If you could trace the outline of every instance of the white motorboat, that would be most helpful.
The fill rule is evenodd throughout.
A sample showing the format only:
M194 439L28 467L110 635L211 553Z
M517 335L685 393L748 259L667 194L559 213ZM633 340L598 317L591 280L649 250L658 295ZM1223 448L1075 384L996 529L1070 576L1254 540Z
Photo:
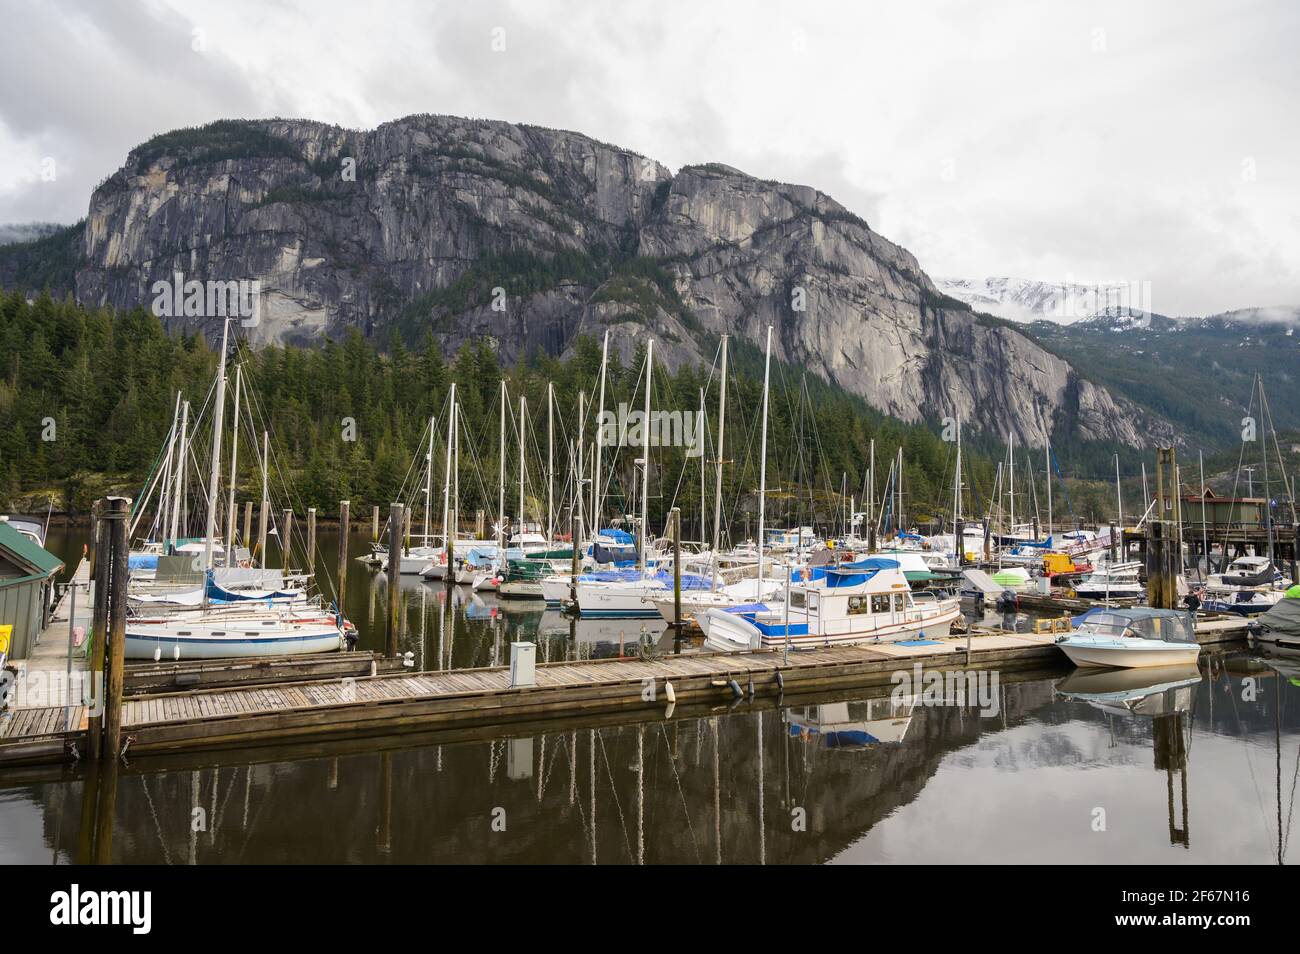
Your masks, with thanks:
M1077 596L1098 599L1112 599L1135 598L1145 594L1145 589L1139 579L1139 572L1143 565L1135 560L1130 562L1101 563L1075 585L1074 589Z
M1233 561L1224 573L1208 575L1205 591L1210 594L1232 594L1247 590L1270 590L1282 579L1282 575L1265 556L1246 556Z
M945 637L960 614L959 599L935 599L924 593L914 594L896 560L875 557L856 562L825 568L823 577L790 587L789 605L756 604L708 610L697 619L706 635L705 647L725 651L748 650L781 646L806 647Z
M1121 609L1095 609L1085 615L1075 630L1057 640L1057 644L1077 667L1139 668L1195 664L1200 650L1189 615L1178 611L1136 607Z

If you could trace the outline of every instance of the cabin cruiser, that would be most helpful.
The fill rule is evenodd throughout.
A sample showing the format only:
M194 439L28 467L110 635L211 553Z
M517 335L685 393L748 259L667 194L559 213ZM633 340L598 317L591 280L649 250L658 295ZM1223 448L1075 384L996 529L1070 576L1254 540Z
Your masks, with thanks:
M795 647L851 644L947 636L961 612L958 599L936 599L930 594L914 594L896 560L873 556L857 562L824 568L824 576L789 587L789 604L755 604L708 610L697 619L706 635L705 647L724 651L751 650L789 644Z
M1275 583L1282 579L1282 575L1265 556L1248 556L1239 558L1231 563L1224 573L1208 575L1206 586L1207 593L1234 593L1238 591L1251 589L1262 590L1271 589Z
M1096 599L1120 599L1137 598L1146 592L1139 579L1139 573L1143 565L1138 561L1110 563L1104 562L1099 564L1075 585L1074 589L1077 596Z
M1200 608L1208 612L1231 613L1243 616L1251 616L1267 612L1284 598L1282 591L1272 589L1268 590L1243 590L1227 593L1211 593L1207 591Z
M1078 618L1078 627L1058 639L1057 644L1077 667L1139 668L1195 664L1200 651L1189 613L1136 606L1132 608L1101 608L1092 610Z

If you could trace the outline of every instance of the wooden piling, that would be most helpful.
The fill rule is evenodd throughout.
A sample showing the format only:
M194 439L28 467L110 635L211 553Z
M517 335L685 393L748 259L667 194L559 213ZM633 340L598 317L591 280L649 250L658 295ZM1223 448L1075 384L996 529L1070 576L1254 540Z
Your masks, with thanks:
M388 563L387 571L388 583L388 611L387 656L392 657L397 655L400 600L400 576L402 532L405 522L405 508L403 504L394 502L390 505Z
M309 576L314 574L316 554L316 522L317 512L315 507L308 508L307 519L307 572Z
M338 570L338 608L340 612L344 612L347 583L348 555L348 544L350 525L350 501L343 499L340 503L339 532Z
M681 602L681 511L680 507L674 507L671 512L672 520L673 575L674 617L673 623L674 628L680 631L682 623Z
M282 513L281 541L282 555L282 568L287 572L290 566L292 534L293 513L292 509L285 509Z
M954 524L955 548L958 568L965 566L965 551L964 547L965 531L965 520L957 520Z
M96 793L95 818L92 861L97 865L109 865L112 861L112 839L118 783L118 760L116 756L101 763Z
M377 504L372 507L372 543L378 543L380 540L380 509Z
M104 701L104 713L103 726L104 736L103 757L114 762L121 754L121 736L123 687L125 658L125 628L127 612L127 592L129 584L129 552L126 524L130 500L123 497L109 497L107 501L106 521L110 538L111 570L109 577L107 642L105 646L107 679Z
M247 500L244 504L243 525L242 539L243 545L251 550L251 538L252 520L253 504L251 500Z
M90 672L91 705L88 718L87 741L88 756L93 760L99 759L102 754L105 689L105 650L107 646L109 574L111 567L109 532L104 515L107 503L101 499L95 503L96 534L93 589L94 597L91 632L92 636Z

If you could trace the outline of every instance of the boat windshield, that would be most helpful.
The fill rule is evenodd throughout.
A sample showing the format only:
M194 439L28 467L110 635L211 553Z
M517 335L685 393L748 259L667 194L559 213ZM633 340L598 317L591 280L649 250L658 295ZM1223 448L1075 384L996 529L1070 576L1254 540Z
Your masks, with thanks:
M1116 613L1098 613L1090 615L1080 627L1098 635L1158 640L1177 643L1193 643L1197 641L1189 620L1185 615L1171 612L1167 614L1133 617Z

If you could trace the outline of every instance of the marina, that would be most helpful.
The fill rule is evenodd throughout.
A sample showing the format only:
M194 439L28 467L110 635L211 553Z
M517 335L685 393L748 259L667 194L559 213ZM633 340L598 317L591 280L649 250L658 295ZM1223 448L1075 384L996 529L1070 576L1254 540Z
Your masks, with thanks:
M16 872L4 907L14 943L248 942L255 922L275 918L298 944L375 943L355 896L403 921L413 865L675 865L684 884L718 866L872 865L895 882L942 879L938 866L1051 865L1052 904L1014 905L1013 937L1284 925L1286 884L1263 867L1287 865L1300 778L1300 228L1291 106L1300 6L1151 3L1092 17L1056 4L802 5L765 0L728 12L672 0L637 10L590 4L289 3L77 0L6 8L6 177L0 181L0 861ZM865 896L895 921L917 921L962 893L889 888ZM465 870L423 907L480 906L499 873ZM1116 141L1116 116L1142 118L1141 149ZM511 927L531 908L511 897Z

